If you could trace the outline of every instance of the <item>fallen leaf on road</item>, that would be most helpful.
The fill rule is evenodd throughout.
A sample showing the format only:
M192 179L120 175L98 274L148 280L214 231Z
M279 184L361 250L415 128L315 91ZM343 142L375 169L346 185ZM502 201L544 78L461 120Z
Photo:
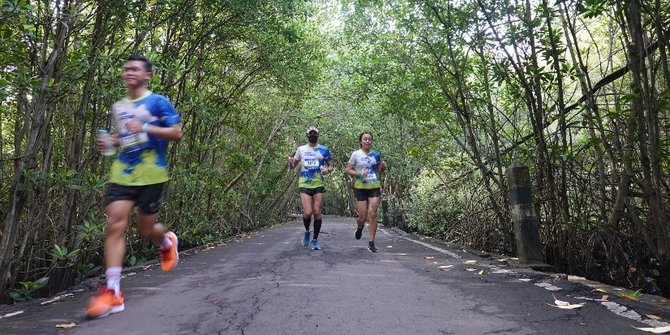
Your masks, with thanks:
M467 268L466 271L473 272L477 270L478 269L472 268Z
M566 301L558 300L552 293L552 297L554 297L554 304L556 305L547 304L554 307L557 307L563 309L574 309L584 307L585 303L574 304L570 304L570 303Z
M620 298L627 299L635 301L638 301L640 297L641 293L641 290L636 290L638 291L624 293L620 294L619 295Z
M603 289L599 288L595 288L597 289L594 289L594 291L605 293L607 293L607 291Z
M0 316L0 319L7 318L18 315L24 313L24 311L17 311L13 312L6 314L2 316Z
M390 245L388 246L386 247L388 248L392 248L394 247Z
M562 309L577 309L582 307L586 304L584 303L580 303L578 304L559 305L556 305L548 304L549 306L556 307Z
M480 270L482 271L478 272L479 275L483 275L484 274L484 270Z
M431 260L435 258L436 257L430 256L425 256L424 259L429 260Z
M506 269L499 269L494 271L491 273L498 274L504 274L511 273L511 271Z
M73 322L69 323L63 324L58 324L54 327L59 328L72 328L77 326L77 324Z
M656 315L650 314L646 314L645 316L650 319L657 320L661 320L661 317L660 317Z
M437 267L440 269L444 269L451 268L454 266L452 265L445 265Z
M603 295L601 299L601 301L608 301L609 297L608 295Z
M657 328L646 327L642 328L634 327L633 328L644 331L649 332L656 334L662 334L670 332L670 326L666 326L664 327L655 327Z
M529 282L533 279L527 278L520 278L519 281L525 282Z
M570 305L570 303L565 301L558 300L552 293L552 297L554 297L554 304L558 306L566 306Z
M476 260L466 260L462 263L465 264L475 264L477 263Z

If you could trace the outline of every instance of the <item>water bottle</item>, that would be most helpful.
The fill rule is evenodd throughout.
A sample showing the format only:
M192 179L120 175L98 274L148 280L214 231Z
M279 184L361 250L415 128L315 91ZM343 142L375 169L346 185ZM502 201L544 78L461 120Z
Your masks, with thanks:
M104 156L111 156L115 154L115 149L113 145L112 139L108 131L104 129L99 129L97 132L98 138L104 142L104 146L102 150L101 149L101 154Z

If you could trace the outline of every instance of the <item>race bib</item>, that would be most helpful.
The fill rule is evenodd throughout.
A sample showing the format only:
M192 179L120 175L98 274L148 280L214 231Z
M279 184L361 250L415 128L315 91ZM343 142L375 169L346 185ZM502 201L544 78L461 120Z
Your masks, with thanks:
M148 136L146 132L142 132L138 133L132 134L125 136L119 138L120 146L122 150L133 149L139 147L144 143L148 142Z
M305 159L303 162L303 166L307 169L314 168L318 168L320 164L318 163L320 162L316 159Z
M369 182L377 181L377 177L376 173L372 172L373 173L369 173L364 177L364 181Z

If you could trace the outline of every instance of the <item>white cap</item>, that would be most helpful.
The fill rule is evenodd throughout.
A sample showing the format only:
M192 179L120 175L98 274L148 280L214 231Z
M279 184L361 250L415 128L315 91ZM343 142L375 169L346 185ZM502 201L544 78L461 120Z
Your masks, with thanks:
M309 134L309 132L314 131L318 134L319 134L319 130L316 127L312 126L308 128L306 132L306 134Z

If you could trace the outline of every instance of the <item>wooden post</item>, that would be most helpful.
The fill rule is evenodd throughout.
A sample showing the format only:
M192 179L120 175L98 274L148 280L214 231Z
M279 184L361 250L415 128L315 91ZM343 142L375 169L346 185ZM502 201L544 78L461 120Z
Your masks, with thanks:
M514 230L518 257L521 264L543 263L544 261L538 228L539 222L535 212L533 201L532 189L528 167L516 163L509 166L506 172L509 188L509 198L511 206L511 212L514 223Z

